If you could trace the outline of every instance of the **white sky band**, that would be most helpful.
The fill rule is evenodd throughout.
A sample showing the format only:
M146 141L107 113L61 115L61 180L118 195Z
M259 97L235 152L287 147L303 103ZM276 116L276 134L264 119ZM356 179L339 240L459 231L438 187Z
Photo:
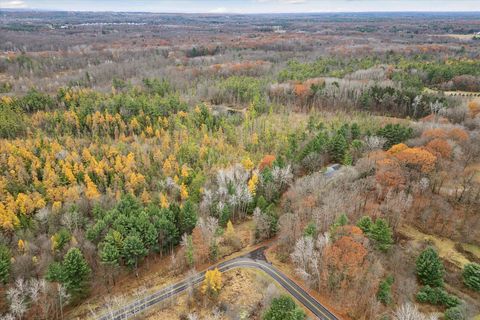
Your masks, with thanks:
M29 9L52 10L83 11L133 11L195 13L280 13L323 12L374 12L383 11L387 12L406 11L435 11L439 12L464 11L468 12L480 11L480 0L474 0L140 0L136 1L128 0L0 0L0 9Z

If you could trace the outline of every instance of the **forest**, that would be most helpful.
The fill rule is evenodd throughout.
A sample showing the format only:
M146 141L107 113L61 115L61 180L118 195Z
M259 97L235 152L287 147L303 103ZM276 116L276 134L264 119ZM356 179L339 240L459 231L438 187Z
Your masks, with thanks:
M344 319L477 319L480 315L480 53L474 33L480 31L480 18L476 13L434 14L349 14L348 18L333 14L263 15L179 15L139 13L80 13L15 11L4 13L0 23L0 311L1 319L93 319L123 304L129 295L140 297L160 285L196 273L230 256L267 244L266 257ZM240 292L247 297L257 290L263 294L242 306L230 295L236 277L208 270L204 284L187 292L188 313L173 302L158 307L158 313L175 314L180 319L305 319L310 316L298 303L254 274L236 274L263 287ZM327 167L337 163L341 169L330 175ZM165 319L144 313L139 319Z

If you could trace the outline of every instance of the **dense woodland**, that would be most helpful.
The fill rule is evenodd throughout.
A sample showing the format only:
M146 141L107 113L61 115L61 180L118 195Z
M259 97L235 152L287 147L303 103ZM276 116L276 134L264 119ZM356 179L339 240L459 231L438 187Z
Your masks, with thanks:
M224 256L246 247L233 229L252 220L254 243L272 239L275 258L292 267L298 280L323 295L342 317L353 319L468 319L480 313L480 99L480 42L472 37L480 28L480 18L474 14L389 14L233 16L187 15L3 12L0 28L0 311L6 319L68 319L86 299L118 287L118 278L141 275L146 263L171 257L171 269L178 273L214 263ZM301 320L306 316L289 297L279 296L249 316L275 320L276 311ZM455 243L455 251L465 259L455 264L435 241L408 238L408 228ZM213 300L221 285L212 273L211 284L201 291ZM333 175L324 173L326 166L337 163L343 167Z

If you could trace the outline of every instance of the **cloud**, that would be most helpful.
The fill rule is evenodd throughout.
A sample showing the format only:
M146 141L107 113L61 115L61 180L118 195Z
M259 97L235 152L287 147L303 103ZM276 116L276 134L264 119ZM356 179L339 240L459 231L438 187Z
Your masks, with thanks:
M23 1L17 0L13 0L11 1L0 1L0 8L7 9L26 8L27 6L25 2Z
M256 1L261 3L274 2L279 2L285 4L303 4L307 2L307 0L256 0Z
M282 0L281 2L289 4L301 4L307 2L306 0Z
M209 13L225 13L227 12L227 8L225 7L217 7L217 8L210 10Z

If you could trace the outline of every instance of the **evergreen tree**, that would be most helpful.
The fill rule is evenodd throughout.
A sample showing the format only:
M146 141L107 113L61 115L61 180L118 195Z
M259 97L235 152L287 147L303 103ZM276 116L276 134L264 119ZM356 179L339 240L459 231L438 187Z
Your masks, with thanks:
M353 162L353 158L350 152L346 152L344 155L344 157L342 161L342 164L346 166L351 166Z
M460 307L462 306L457 306L455 307L449 308L445 311L444 315L444 319L447 320L466 320L467 318L467 314L466 316L464 308Z
M368 235L370 232L372 228L373 223L370 217L368 216L364 216L358 220L357 225L364 233L364 234Z
M218 250L219 250L218 246L217 241L214 236L211 242L209 248L209 255L210 261L215 262L218 258L218 254L219 254Z
M162 215L155 223L157 230L157 234L159 243L162 250L167 250L178 244L180 239L178 229L175 224L164 215Z
M465 285L466 285L473 290L480 292L480 265L476 263L469 263L464 266L464 268L462 274Z
M304 236L308 236L314 238L315 240L318 233L316 224L313 222L311 222L305 227L304 232Z
M360 105L362 109L366 110L370 109L371 106L373 101L372 102L372 98L371 98L368 90L363 92L362 93L359 99Z
M388 276L387 278L380 283L377 294L377 299L384 304L387 305L391 304L392 302L391 288L395 279L392 276Z
M119 267L119 263L120 253L118 249L115 245L108 242L107 242L102 245L99 253L101 262L103 264L107 267L108 272L111 276L113 281L114 286L115 284L115 272L118 267Z
M154 245L158 243L158 236L157 231L155 227L151 222L148 216L145 212L141 212L139 215L130 217L132 220L132 224L134 225L138 235L139 235L144 245L147 250L151 249Z
M383 219L379 217L372 226L370 232L367 234L375 241L376 247L380 250L385 251L389 249L389 248L393 243L392 235L392 231L387 222Z
M443 277L445 272L443 264L434 248L430 247L422 252L419 256L416 261L416 272L420 280L423 284L432 286L433 287L439 287L443 286Z
M126 263L129 267L134 269L137 277L138 275L137 271L138 265L138 261L142 258L147 254L147 249L145 248L143 243L138 236L134 235L130 235L124 239L123 254Z
M279 297L272 300L270 307L264 315L262 320L301 320L305 319L306 315L304 311L296 305L294 301L291 297L284 295Z
M353 123L350 128L351 135L351 139L354 140L359 139L361 134L360 128L358 124L357 123Z
M330 139L329 144L329 154L335 162L342 163L344 159L345 155L347 151L348 145L344 135L340 134L336 134Z
M8 282L10 274L11 266L11 257L10 250L5 246L0 244L0 283L6 284Z
M62 264L61 270L61 274L62 282L69 293L74 297L82 296L86 292L88 285L88 281L91 271L91 270L82 253L79 248L71 248L64 257Z
M49 281L52 282L62 282L62 264L59 262L52 262L48 267L45 278Z
M386 138L387 140L384 146L384 149L387 150L391 148L392 146L403 142L411 137L413 133L413 129L409 127L404 126L400 124L389 124L384 127L378 130L376 135Z
M229 222L231 217L231 212L229 206L225 205L219 214L219 225L223 227L226 226L227 222Z
M263 211L265 211L267 209L268 205L268 203L266 199L261 195L259 195L256 202L256 206L259 208Z
M186 201L181 209L180 214L180 232L181 234L185 233L190 234L195 226L196 226L197 220L198 219L196 209L194 205L191 201Z
M184 235L182 238L182 244L185 248L185 255L187 262L190 267L193 267L194 265L194 251L193 240L191 235L184 234Z
M115 267L119 265L120 252L116 246L108 242L102 244L100 252L100 259L103 264L110 266Z
M337 219L335 223L335 224L339 226L343 226L347 225L349 221L347 216L345 215L347 214L341 214Z

